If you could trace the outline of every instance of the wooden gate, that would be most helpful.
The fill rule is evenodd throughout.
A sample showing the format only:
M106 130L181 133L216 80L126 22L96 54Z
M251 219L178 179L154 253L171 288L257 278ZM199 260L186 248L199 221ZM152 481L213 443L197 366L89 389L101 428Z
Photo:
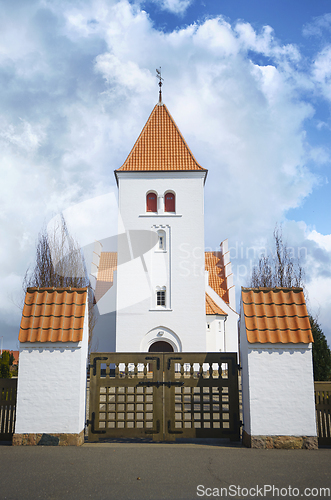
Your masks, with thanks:
M314 382L315 390L316 419L317 424L318 442L321 445L331 445L331 382Z
M91 355L89 427L88 436L89 441L97 441L101 438L116 438L151 437L157 441L173 441L177 438L204 438L209 437L218 438L227 437L233 440L240 440L237 353L96 353Z
M0 441L7 441L11 440L14 432L15 420L16 401L17 385L17 379L0 379Z

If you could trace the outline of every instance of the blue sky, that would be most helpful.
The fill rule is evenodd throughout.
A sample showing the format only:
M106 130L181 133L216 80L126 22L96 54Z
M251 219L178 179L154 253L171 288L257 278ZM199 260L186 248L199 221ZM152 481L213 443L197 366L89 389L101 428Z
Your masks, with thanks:
M281 223L284 236L294 255L303 255L310 311L317 316L331 345L331 190L330 186L331 84L331 9L329 1L237 0L161 0L141 1L115 0L4 0L0 1L0 148L2 152L0 198L0 331L5 348L16 348L21 314L22 277L34 258L36 240L41 227L62 211L68 215L70 228L82 246L111 235L116 229L113 200L117 193L113 171L122 165L159 97L154 68L161 66L164 79L163 98L198 162L209 171L205 190L206 246L215 250L221 241L228 237L238 298L241 285L246 285L253 265L263 249L270 252L274 227ZM89 216L76 209L82 205L89 207Z

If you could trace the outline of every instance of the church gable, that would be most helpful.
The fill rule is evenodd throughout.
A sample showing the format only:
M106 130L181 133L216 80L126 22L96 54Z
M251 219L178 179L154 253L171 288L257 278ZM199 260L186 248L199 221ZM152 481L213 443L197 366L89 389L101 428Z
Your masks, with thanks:
M227 282L225 274L225 268L222 254L219 250L219 252L205 252L205 268L208 273L208 283L211 288L217 293L217 295L223 299L225 303L229 304L229 298L228 293Z
M195 159L167 108L164 104L157 104L154 108L148 120L130 153L123 165L114 172L135 171L198 171L207 172L207 170L202 168Z
M216 315L227 316L227 312L226 314L215 302L206 292L205 296L206 306L206 315Z

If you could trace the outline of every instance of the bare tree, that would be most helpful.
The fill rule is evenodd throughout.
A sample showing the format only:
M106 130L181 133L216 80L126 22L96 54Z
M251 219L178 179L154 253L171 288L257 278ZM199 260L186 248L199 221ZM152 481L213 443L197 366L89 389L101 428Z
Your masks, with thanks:
M49 287L62 288L66 287L81 288L88 287L89 336L89 345L91 348L92 342L93 331L96 321L94 306L94 295L90 283L83 254L79 245L69 232L66 222L62 214L61 216L54 224L51 229L43 228L38 237L36 248L36 257L34 266L26 271L23 281L23 285L24 295L28 287Z
M299 258L295 258L291 256L291 252L283 238L282 229L276 226L273 234L274 238L275 250L274 254L270 255L262 255L259 260L257 265L253 269L249 286L254 287L304 287L304 270L300 263Z

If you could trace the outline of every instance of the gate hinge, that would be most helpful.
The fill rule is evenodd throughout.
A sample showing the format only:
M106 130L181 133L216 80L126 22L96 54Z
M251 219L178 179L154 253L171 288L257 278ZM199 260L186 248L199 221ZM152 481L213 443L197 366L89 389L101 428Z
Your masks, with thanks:
M183 431L181 430L171 430L171 420L168 420L168 424L167 425L168 429L168 433L171 434L183 434Z
M93 361L93 375L96 376L96 361L99 360L103 361L109 359L106 357L95 357Z
M145 433L148 434L159 434L160 432L160 422L159 418L156 422L156 429L149 429L145 430Z
M145 359L148 360L157 360L157 370L160 370L160 358L156 356L152 357L154 356L146 356Z
M171 361L174 360L182 360L182 357L169 357L168 360L167 369L170 370L171 365Z
M106 432L106 430L95 430L94 426L95 416L95 412L92 412L92 420L87 420L88 425L91 425L91 433L96 434L105 434Z

